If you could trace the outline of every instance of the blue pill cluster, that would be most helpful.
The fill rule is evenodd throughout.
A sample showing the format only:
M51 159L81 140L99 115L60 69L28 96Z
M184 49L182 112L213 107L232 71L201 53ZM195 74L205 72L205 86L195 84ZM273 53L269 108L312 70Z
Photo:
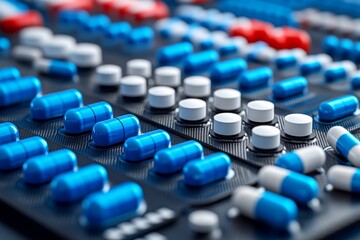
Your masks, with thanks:
M323 40L323 46L322 44L323 52L329 55L334 59L339 60L350 60L358 64L360 63L360 42L356 42L350 39L342 39L332 35L330 35Z

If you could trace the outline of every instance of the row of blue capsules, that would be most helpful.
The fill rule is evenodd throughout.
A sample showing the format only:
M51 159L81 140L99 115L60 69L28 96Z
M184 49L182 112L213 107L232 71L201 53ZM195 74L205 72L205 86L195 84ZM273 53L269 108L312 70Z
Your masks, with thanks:
M57 29L61 32L75 34L80 40L93 41L100 41L102 45L107 46L122 45L124 50L129 49L125 46L131 46L133 51L137 49L142 50L152 48L154 41L154 34L153 29L147 26L142 26L133 28L130 23L124 21L116 22L111 22L111 20L106 14L89 15L89 13L85 11L64 10L59 13L57 19Z

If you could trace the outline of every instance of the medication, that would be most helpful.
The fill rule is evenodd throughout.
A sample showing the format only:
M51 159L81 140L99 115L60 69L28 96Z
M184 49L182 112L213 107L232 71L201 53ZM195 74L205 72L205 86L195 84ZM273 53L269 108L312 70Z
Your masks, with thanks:
M240 75L239 82L239 87L240 89L251 90L267 86L269 84L273 77L273 72L271 68L267 67L260 67L262 68L258 68L250 70L245 71Z
M318 108L318 116L320 121L329 121L327 122L335 121L348 116L352 115L356 111L357 111L359 105L358 100L355 96L351 95L345 95L340 97L329 100L321 103Z
M307 89L308 85L307 80L303 77L296 77L278 82L274 84L272 89L273 97L277 99L281 99L281 100L300 95L304 94Z
M247 67L247 63L244 59L238 58L234 59L228 60L214 64L211 71L210 75L210 79L214 82L216 83L220 83L224 81L233 80L237 78Z
M8 80L13 80L21 77L20 71L17 68L13 67L6 67L4 68L0 68L0 82Z
M13 124L9 122L5 122L0 124L0 145L13 142L19 141L20 137L19 136L19 132L16 126Z
M327 175L329 184L331 184L335 189L350 192L359 193L360 191L360 170L357 168L346 166L338 165L334 165L328 170Z
M56 77L72 79L77 75L77 69L76 65L70 62L62 61L58 60L38 59L37 61L36 59L34 66L35 70L39 72L40 73L47 74Z

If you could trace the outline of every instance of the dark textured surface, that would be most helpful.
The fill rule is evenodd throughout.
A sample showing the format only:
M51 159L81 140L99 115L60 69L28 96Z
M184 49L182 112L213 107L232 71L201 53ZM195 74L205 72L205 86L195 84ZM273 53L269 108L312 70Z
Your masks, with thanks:
M149 212L162 207L167 207L176 211L178 215L177 221L158 230L170 239L190 239L198 237L192 234L187 225L186 216L193 208L209 209L215 211L219 216L224 239L291 238L289 235L272 230L260 224L241 217L232 221L226 215L232 205L229 198L233 190L240 185L256 185L256 174L259 167L275 163L276 155L260 156L247 148L251 131L250 127L244 124L245 137L237 140L215 139L209 134L212 125L210 117L209 122L195 126L185 126L176 121L177 110L163 114L155 114L146 107L146 101L131 103L123 101L116 90L104 92L94 84L94 70L81 70L79 79L71 81L40 76L44 94L71 88L77 88L83 93L85 105L104 99L113 105L115 116L122 115L130 112L135 114L141 119L141 132L146 132L159 128L165 129L170 133L173 145L191 139L195 139L201 142L205 148L205 155L218 151L224 151L232 157L232 168L235 173L233 177L199 189L184 187L182 173L166 177L155 174L152 170L153 163L151 159L141 163L127 163L119 158L124 147L120 145L107 149L99 149L91 146L91 137L88 133L80 136L67 136L61 133L62 119L56 119L45 122L34 122L29 117L29 103L13 106L0 110L0 122L11 121L20 129L21 138L37 135L44 137L48 141L51 151L62 148L68 148L76 152L81 166L96 162L105 166L109 172L111 185L130 180L138 181L143 186ZM41 235L33 235L26 231L21 234L35 238L40 236L45 238L92 239L101 238L101 232L90 232L81 227L79 222L80 212L80 202L67 206L56 206L49 197L49 186L29 187L23 183L21 169L10 172L0 172L0 207L13 216L19 216L21 225L34 224L33 228ZM346 164L328 145L326 139L326 131L334 125L342 125L360 137L360 116L356 115L332 124L319 123L316 119L316 109L320 102L349 92L348 84L338 84L326 85L317 81L312 81L307 95L285 101L275 101L279 128L282 129L285 115L293 112L302 112L314 116L314 131L317 137L310 141L297 143L284 141L285 152L309 145L318 145L326 149L328 158L323 170L310 174L318 180L322 189L326 184L325 170L337 163ZM322 192L320 199L322 206L318 213L300 206L299 221L302 229L300 233L292 238L307 239L324 238L353 223L360 219L360 204L358 196L337 192ZM130 58L147 58L153 61L155 48L147 53L140 53L131 56L119 47L104 48L104 62L119 64L125 72L125 61ZM272 100L270 87L259 91L242 93L243 109L248 101L255 99ZM24 75L35 75L31 67L15 62L11 58L1 57L0 66L17 66ZM313 52L319 52L318 45L323 35L315 32L313 36L315 47ZM178 100L182 98L182 88L177 91ZM286 78L277 73L274 81ZM249 68L255 68L261 64L251 64ZM210 106L212 99L210 98L207 105ZM213 115L209 106L209 116ZM157 41L157 46L163 44Z

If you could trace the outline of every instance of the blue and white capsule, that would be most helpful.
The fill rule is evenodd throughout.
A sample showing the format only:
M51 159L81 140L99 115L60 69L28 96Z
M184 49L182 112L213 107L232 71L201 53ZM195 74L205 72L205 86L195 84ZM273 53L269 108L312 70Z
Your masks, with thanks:
M275 164L276 166L287 169L292 171L306 174L314 171L317 169L321 168L324 164L326 160L326 156L325 152L321 147L317 146L310 146L301 148L285 154L277 158Z
M315 201L318 201L317 198L319 194L319 188L318 184L314 178L295 172L290 171L276 166L266 166L261 168L258 175L259 179L259 184L268 190L283 195L292 199L297 202L305 205L310 204ZM298 190L301 189L301 191Z
M302 95L307 92L308 83L306 78L302 77L297 77L291 78L275 83L272 88L273 97L276 99L281 99L281 100L297 96Z
M21 73L20 72L17 68L13 67L7 67L5 68L1 68L0 71L0 82L9 80L13 80L21 77Z
M272 227L283 230L287 230L290 232L295 232L299 230L299 225L297 221L298 214L298 210L297 206L294 201L290 199L277 194L252 187L248 186L241 186L236 189L233 194L232 199L233 204L237 207L240 213L241 214L252 219L262 222Z
M73 134L78 134L86 132L91 130L96 123L113 118L113 111L111 105L106 102L96 102L98 103L91 104L83 107L71 109L66 112L64 118L64 129L66 133Z
M240 58L239 58L228 60L214 64L210 72L210 77L213 83L220 83L226 81L233 80L237 79L240 74L244 71L245 71L247 67L247 63L244 59Z
M246 71L241 74L239 80L239 89L250 90L265 87L269 85L273 78L273 72L271 68L267 67L260 67L262 68L258 68Z
M229 37L228 36L225 32L221 31L216 31L209 33L209 35L205 38L200 41L199 46L201 50L218 49L221 44L227 41Z
M146 133L140 135L132 137L126 140L124 144L124 154L123 156L126 161L135 162L143 161L153 157L157 151L160 151L161 149L170 148L171 142L170 135L166 131L162 130L157 130Z
M0 124L0 145L13 142L19 141L20 138L18 128L13 124L9 122L5 122Z
M202 158L203 156L203 148L201 144L196 141L192 140L173 146L174 147L164 149L157 152L154 157L154 168L155 172L162 174L172 174L176 172L181 171L188 162L192 160Z
M182 43L178 43L166 46L159 49L157 53L157 61L159 66L166 66L164 65L170 66L180 64L191 54L195 51L191 43L187 42L180 42Z
M328 170L327 174L328 182L331 186L333 188L339 190L356 193L360 193L360 169L348 166L338 165L334 165Z
M91 228L101 228L115 224L119 222L128 220L135 216L144 212L146 206L145 203L142 189L140 185L134 182L126 182L113 187L107 192L101 192L95 193L84 199L82 203L82 217L81 219L85 225Z
M32 157L45 154L48 152L48 147L47 143L43 138L36 136L37 137L32 137L24 139L18 141L5 144L0 146L0 170L10 170L18 168L22 166L25 161Z
M31 184L42 184L46 183L50 181L59 174L67 172L76 170L77 166L77 158L74 152L68 149L62 149L50 153L33 157L29 159L23 165L24 182Z
M218 152L207 156L202 159L198 159L188 162L183 169L184 181L186 185L196 187L200 187L226 178L229 174L231 170L231 161L228 155L222 152Z
M72 79L77 75L77 68L75 64L71 62L64 61L58 60L40 59L35 62L35 69L40 73L49 75L61 78L65 78Z
M296 68L302 59L306 56L306 52L304 50L300 49L295 49L291 50L283 50L279 52L276 58L274 63L277 70L283 71L291 69Z
M30 106L30 110L31 118L35 120L47 120L58 117L62 117L69 110L74 108L78 108L82 105L83 101L82 94L76 89L65 90L66 91L57 92L49 94L33 99Z
M329 144L334 150L340 154L349 161L356 167L360 167L360 160L359 156L360 152L360 141L356 137L343 127L339 126L334 126L328 131L327 136L327 140Z
M331 64L332 60L330 56L326 54L317 54L319 55L314 55L306 57L302 60L299 66L299 71L302 76L306 76L315 75L321 73L325 68Z
M159 32L160 36L165 39L169 39L173 40L180 41L187 32L188 32L189 28L188 24L184 22L179 19L173 18L169 18L171 19L164 19L157 21L155 25L155 29Z
M139 119L135 116L131 114L121 116L103 121L95 124L92 130L92 140L96 146L105 147L111 146L123 142L129 138L140 134L140 123Z
M331 83L334 82L348 79L356 70L356 66L353 62L349 61L345 60L347 61L336 62L327 67L324 72L324 78L325 82Z
M41 93L41 83L38 78L34 77L25 77L3 82L0 85L0 107L6 107L18 103L30 101L34 98Z
M184 63L183 69L186 75L187 74L192 74L204 72L210 69L215 63L219 61L219 55L217 51L213 50L207 50L209 51L205 51L197 53L192 54L187 57Z
M229 38L223 41L218 43L217 48L221 56L226 56L238 54L242 52L247 47L247 43L248 44L246 39L242 37L231 37L233 38Z
M248 45L244 51L240 53L244 58L245 56L247 60L251 62L262 63L270 63L274 61L276 57L277 53L273 48L269 47L266 43L262 42L252 44Z
M89 195L89 194L103 190L107 187L108 181L108 177L106 169L102 166L97 164L92 164L81 168L75 172L69 172L61 174L57 176L53 179L51 183L51 187L52 197L55 202L64 203L70 203L81 199Z
M187 41L191 43L195 46L201 47L200 46L200 44L204 41L208 39L210 39L211 33L205 28L197 24L190 24L188 30L183 36L182 39L183 41Z
M353 95L346 95L340 97L329 100L321 103L318 108L318 116L320 121L325 121L329 122L338 120L351 115L355 113L359 107L359 103L357 98Z

